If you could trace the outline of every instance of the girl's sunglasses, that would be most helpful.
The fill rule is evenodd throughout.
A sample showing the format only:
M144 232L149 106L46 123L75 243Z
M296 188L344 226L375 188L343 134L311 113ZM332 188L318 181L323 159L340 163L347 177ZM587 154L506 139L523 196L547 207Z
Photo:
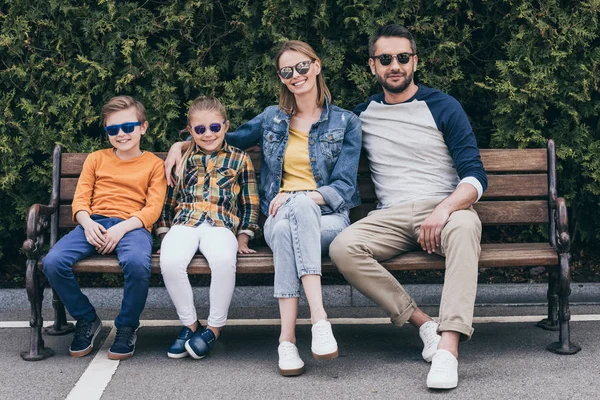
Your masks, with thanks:
M224 120L223 123L213 123L209 125L208 129L210 129L213 133L217 133L222 129L222 125L228 120ZM205 133L207 129L205 125L198 125L191 128L197 133L195 134L201 135Z
M284 79L289 79L293 77L293 69L295 69L300 75L304 75L308 73L310 66L316 60L310 60L308 61L303 61L298 63L294 66L286 66L281 68L276 72Z
M128 134L132 133L135 129L135 127L139 126L142 124L139 122L127 122L125 123L107 126L104 127L104 129L109 136L114 136L118 135L118 134L121 129L124 133Z
M390 65L394 57L395 58L396 58L399 64L406 64L410 61L410 57L414 56L417 54L415 53L402 53L395 55L383 54L378 56L374 56L370 58L377 59L379 59L381 65L386 66Z

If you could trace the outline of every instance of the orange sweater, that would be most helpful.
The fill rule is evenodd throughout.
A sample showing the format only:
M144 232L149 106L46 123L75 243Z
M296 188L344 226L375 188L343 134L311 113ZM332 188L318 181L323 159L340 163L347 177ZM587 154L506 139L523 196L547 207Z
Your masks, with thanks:
M134 216L140 219L146 228L151 231L153 225L159 218L166 193L166 183L163 161L151 152L145 152L140 156L127 160L121 160L114 153L114 149L110 148L91 153L85 160L77 185L72 204L73 220L78 211L87 211L90 215L97 214L109 217L117 217L125 220Z

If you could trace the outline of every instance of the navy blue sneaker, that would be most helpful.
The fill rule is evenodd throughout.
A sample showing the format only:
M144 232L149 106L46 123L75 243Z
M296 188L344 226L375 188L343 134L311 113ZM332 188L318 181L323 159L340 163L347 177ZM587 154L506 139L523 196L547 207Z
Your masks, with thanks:
M133 354L135 350L135 345L137 337L136 333L139 327L123 326L118 328L117 327L117 331L114 343L110 348L108 352L108 358L114 360L122 360L130 358Z
M173 344L169 349L167 354L169 358L173 358L175 359L187 357L189 354L185 348L185 344L195 333L188 327L184 326L181 330L178 337ZM203 330L202 325L198 322L197 332Z
M90 322L83 320L78 320L76 324L74 337L70 347L69 352L72 357L82 357L90 353L93 349L93 344L95 339L101 330L103 324L97 315L94 321Z
M194 334L189 340L185 342L185 348L190 356L195 359L200 359L206 356L216 340L214 333L209 329L203 329L205 330L198 329Z

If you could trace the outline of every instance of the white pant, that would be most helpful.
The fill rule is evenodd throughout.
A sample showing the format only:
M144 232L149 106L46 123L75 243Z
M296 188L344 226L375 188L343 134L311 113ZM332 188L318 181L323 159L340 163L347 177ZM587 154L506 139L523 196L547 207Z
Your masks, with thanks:
M210 297L210 311L207 324L214 327L221 327L226 324L227 316L235 285L235 280L238 243L234 233L226 228L213 226L205 222L197 227L192 227L176 225L169 230L162 242L160 254L160 267L164 282L182 323L187 326L192 325L197 319L192 290L187 273L187 267L198 249L208 261L211 272Z

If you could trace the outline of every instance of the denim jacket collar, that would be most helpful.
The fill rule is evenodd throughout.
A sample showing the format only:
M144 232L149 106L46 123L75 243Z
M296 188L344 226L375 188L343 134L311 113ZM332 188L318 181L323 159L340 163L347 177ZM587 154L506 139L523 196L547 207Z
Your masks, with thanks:
M322 122L328 120L330 108L329 100L327 96L325 96L324 99L324 104L322 112L320 117L318 121L316 122L317 124ZM278 113L275 119L278 120L282 120L286 121L289 126L289 122L291 118L291 114L289 114L284 111L280 108L279 107Z

